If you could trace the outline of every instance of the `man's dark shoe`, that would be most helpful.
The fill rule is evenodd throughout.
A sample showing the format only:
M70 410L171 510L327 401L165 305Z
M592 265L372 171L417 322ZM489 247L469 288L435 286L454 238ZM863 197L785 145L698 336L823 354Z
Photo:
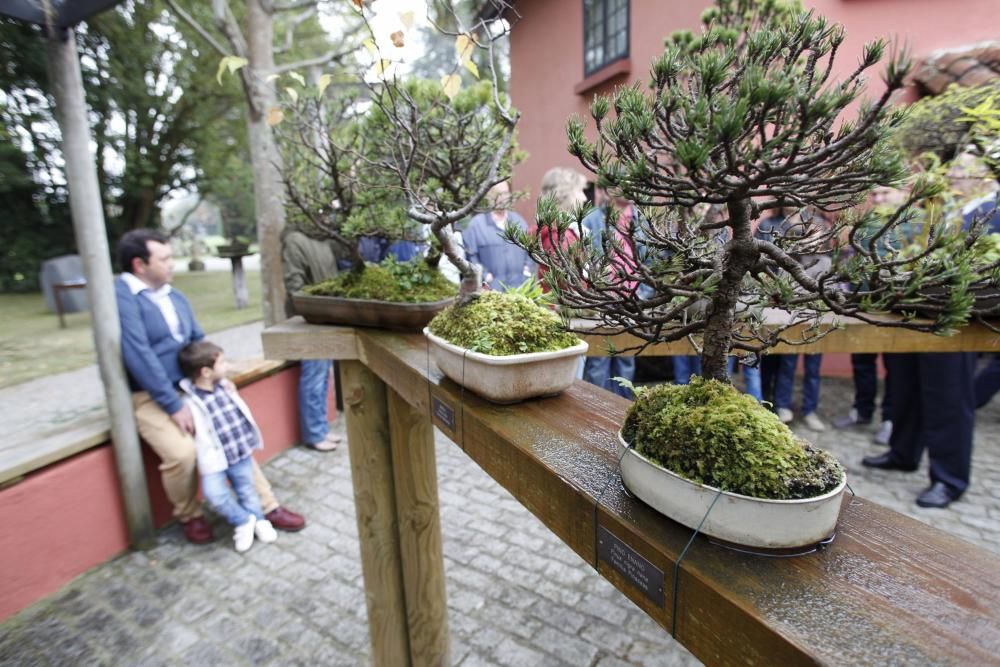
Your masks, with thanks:
M264 516L272 525L276 529L288 532L296 532L302 530L305 526L305 520L303 516L285 508L280 506Z
M919 495L916 501L918 506L926 508L945 508L952 502L958 499L958 495L953 493L951 489L944 482L934 482L929 488Z
M909 472L917 470L917 466L908 466L903 464L898 461L891 451L879 455L866 457L862 459L862 466L879 469Z
M181 522L182 530L186 539L193 544L208 544L215 540L211 525L202 517L198 517L185 522Z

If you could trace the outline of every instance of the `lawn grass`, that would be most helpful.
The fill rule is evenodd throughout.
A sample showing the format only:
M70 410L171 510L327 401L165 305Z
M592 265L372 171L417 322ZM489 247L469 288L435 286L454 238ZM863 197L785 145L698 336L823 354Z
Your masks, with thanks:
M41 293L26 294L0 294L0 389L40 377L83 367L96 362L89 312L66 314L67 329L60 329L57 315L48 311ZM261 319L260 295L261 291L259 271L247 271L246 280L249 292L249 306L241 310L235 309L230 272L216 272L177 273L173 285L187 296L203 329L208 333Z

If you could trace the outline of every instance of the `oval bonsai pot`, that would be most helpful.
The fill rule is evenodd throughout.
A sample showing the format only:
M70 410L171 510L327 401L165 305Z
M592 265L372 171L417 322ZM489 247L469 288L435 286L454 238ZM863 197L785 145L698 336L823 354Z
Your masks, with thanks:
M348 326L375 327L403 331L417 332L424 328L436 314L453 303L456 296L436 302L408 303L314 295L309 295L302 292L295 292L291 297L296 313L302 315L307 322L315 324L330 324Z
M588 344L584 341L563 350L500 356L489 355L471 351L453 344L433 334L426 327L423 331L429 342L431 354L441 371L452 380L491 402L503 404L515 403L534 397L556 395L570 386L575 378L579 358L587 352Z
M840 513L842 496L846 486L846 474L837 487L823 495L802 499L780 500L756 498L724 491L701 526L701 533L735 544L766 549L793 548L816 544L833 534ZM619 430L618 437L618 453L621 460L621 473L623 482L629 491L657 511L689 528L698 527L719 491L717 488L690 481L666 469L645 457L625 442Z

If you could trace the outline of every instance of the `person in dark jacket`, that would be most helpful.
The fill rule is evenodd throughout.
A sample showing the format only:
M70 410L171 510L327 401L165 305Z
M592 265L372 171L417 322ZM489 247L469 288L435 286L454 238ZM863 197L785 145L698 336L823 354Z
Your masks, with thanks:
M177 386L184 377L179 365L178 352L189 343L205 337L197 322L190 304L184 295L170 286L173 275L173 261L168 240L164 235L146 228L127 232L118 243L117 254L122 274L115 280L116 301L120 319L122 357L132 391L133 406L139 433L161 460L160 469L164 488L175 517L181 524L186 538L193 543L207 543L214 539L211 527L203 517L199 500L193 415L183 402ZM306 523L302 516L279 505L261 469L253 463L254 483L267 518L275 528L288 531L301 530Z
M913 353L884 355L887 370L894 378L888 389L893 412L893 428L889 443L889 451L881 455L865 457L861 463L867 467L888 470L912 471L917 469L924 451L928 452L930 486L916 498L916 505L927 508L944 508L964 494L970 482L977 399L975 383L976 352L949 352L945 353ZM963 211L963 227L967 228L987 211L980 205L966 207Z
M338 274L337 264L338 260L333 241L323 238L316 238L293 227L288 227L282 237L282 255L283 277L288 299L285 311L291 315L295 314L290 295L301 290L306 286L322 282ZM298 389L298 401L301 438L306 446L319 451L334 451L341 441L340 437L330 432L328 413L328 398L333 361L329 360L310 359L301 361Z

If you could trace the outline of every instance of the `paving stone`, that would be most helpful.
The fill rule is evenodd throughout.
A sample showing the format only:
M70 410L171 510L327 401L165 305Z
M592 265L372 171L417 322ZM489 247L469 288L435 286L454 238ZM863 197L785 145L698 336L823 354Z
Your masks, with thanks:
M164 655L182 655L187 649L204 640L194 628L175 623L170 623L160 628L152 645L154 652Z
M605 599L595 595L585 595L576 606L577 610L603 620L613 626L617 626L621 627L624 623L628 616L628 611L624 609L620 606L609 602Z
M264 664L279 656L283 652L274 640L256 635L249 635L229 640L229 648L231 652L243 658L252 664Z
M611 625L598 621L591 621L580 631L580 637L607 652L617 656L625 656L634 640L631 629L621 625Z
M557 656L562 660L570 665L591 665L601 648L551 627L544 627L533 639L533 645L547 652Z
M203 665L207 667L222 665L230 665L234 663L234 659L220 646L214 643L206 641L200 641L187 649L179 656L181 660L187 664L194 665ZM224 637L228 635L220 635Z
M592 620L579 613L579 605L574 609L561 605L555 604L546 599L540 599L530 610L531 615L542 622L570 633L575 634Z
M507 667L527 667L553 665L557 662L550 656L508 638L496 647L492 654L492 658L498 663Z

